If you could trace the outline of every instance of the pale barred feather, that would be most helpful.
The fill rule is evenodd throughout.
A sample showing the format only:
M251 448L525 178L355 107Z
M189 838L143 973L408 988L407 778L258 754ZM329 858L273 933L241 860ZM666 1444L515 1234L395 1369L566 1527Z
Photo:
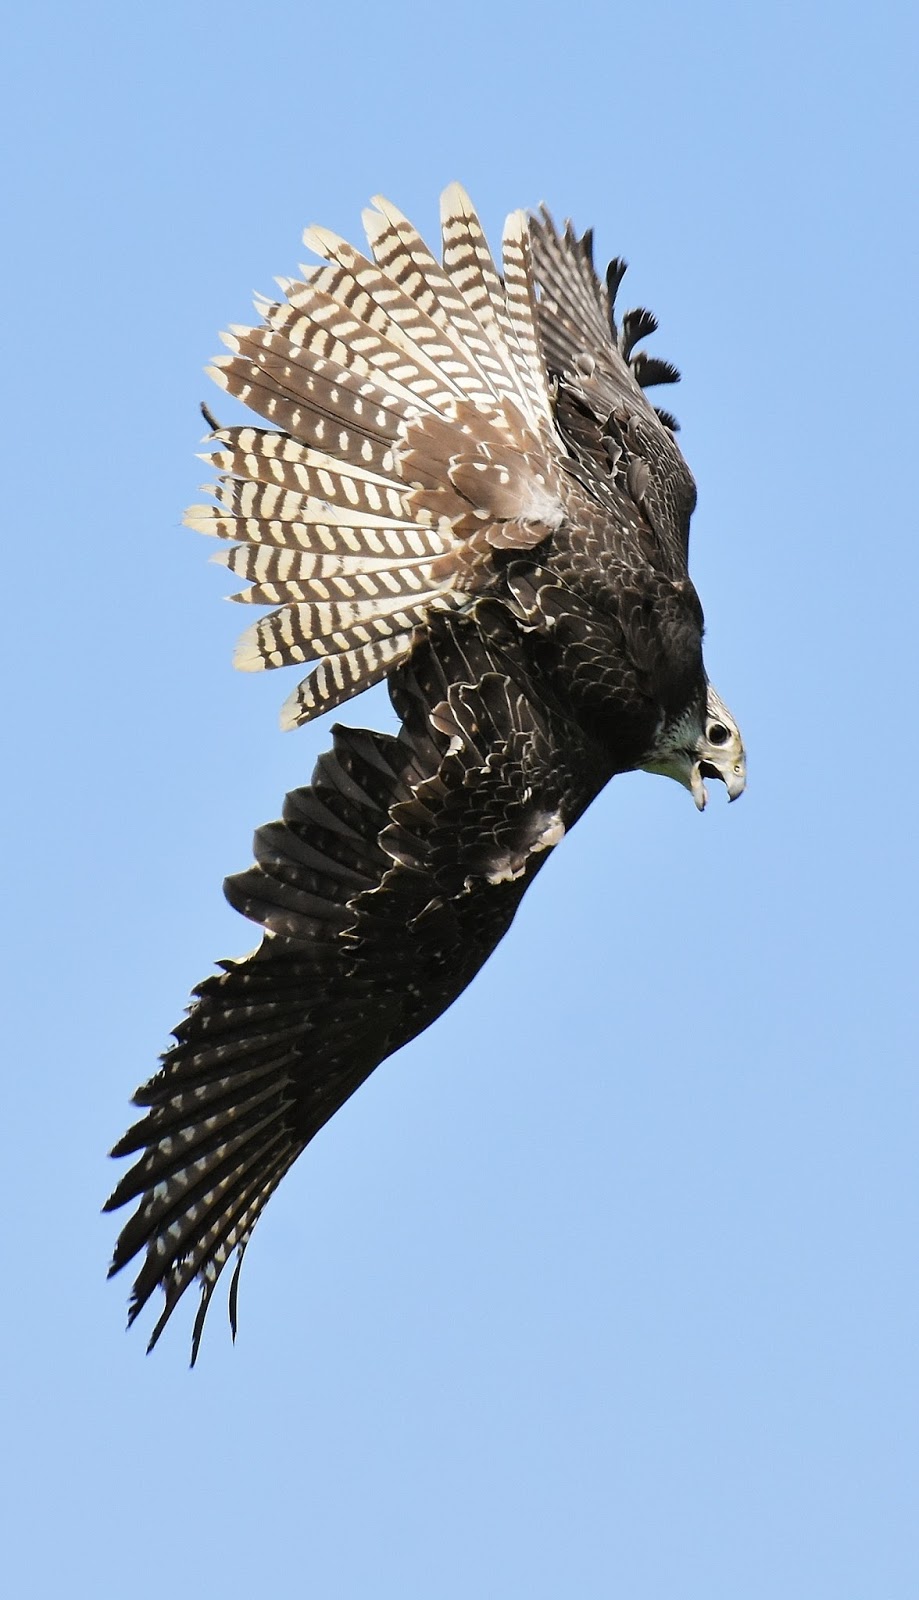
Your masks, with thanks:
M260 596L249 590L230 597L243 602L260 601L280 605L284 599L344 599L377 594L431 595L442 590L458 577L456 559L442 537L418 528L352 527L319 524L297 528L298 547L292 548L291 535L265 543L268 526L239 519L224 519L223 535L228 538L248 537L249 543L216 553L213 559L263 586L274 586L276 592ZM192 526L207 526L192 517ZM308 595L298 586L309 583Z
M352 459L340 459L291 440L283 440L283 457L260 459L247 450L200 452L199 460L221 472L221 478L307 493L315 498L320 493L332 503L354 507L354 486L349 482L336 492L330 482L337 477L374 485L386 494L386 519L399 523L399 499L404 490L440 484L450 459L470 439L497 452L525 450L529 437L520 413L509 406L489 416L467 401L448 406L446 416L427 415L407 427L379 472ZM212 436L219 440L230 436L225 428ZM277 440L278 434L263 434L264 440ZM213 486L207 485L207 493L213 493Z
M496 335L493 324L483 323L472 313L466 300L412 225L396 207L378 195L373 203L377 210L368 209L363 214L363 222L374 257L385 273L407 291L439 325L452 324L503 396L516 400L534 421L527 392L523 392L508 343L513 334L506 308L499 321L500 333Z
M440 202L445 266L479 321L485 327L513 377L514 388L532 422L541 433L547 420L551 422L551 405L539 351L532 305L523 317L515 301L519 254L526 249L526 220L522 211L508 218L505 241L504 280L500 279L478 218L466 191L457 183L449 185ZM519 233L522 243L513 244Z
M280 606L292 603L320 605L327 603L337 607L339 615L335 626L345 626L344 610L350 606L355 620L364 620L356 615L355 607L360 604L364 617L384 611L386 597L430 599L440 587L431 584L429 561L411 564L399 563L378 563L369 571L362 563L348 574L336 573L320 577L315 570L308 571L301 580L289 577L266 580L228 597L236 603ZM326 625L318 630L323 634L329 632Z
M533 281L529 255L528 219L522 210L508 216L503 237L503 261L506 299L515 337L512 350L521 382L537 415L547 424L552 424L552 408L539 347Z
M401 635L397 634L326 657L293 690L281 708L281 727L288 730L301 725L322 712L334 709L364 688L377 684L404 659L409 652L415 637L414 633Z
M410 638L416 627L423 626L431 606L437 602L447 605L461 601L445 584L441 589L432 589L413 604L406 606L406 595L359 604L286 604L262 617L240 637L233 662L240 670L257 671L292 664L303 664L318 657L337 656L395 635Z
M451 183L441 196L441 220L444 267L478 322L486 332L510 379L513 393L520 396L520 381L512 352L515 339L514 329L508 310L505 288L497 269L478 217L467 193L458 183ZM524 407L528 410L529 394L524 393Z
M304 232L304 243L337 264L336 268L302 269L305 281L309 272L314 274L308 282L321 288L335 300L349 307L360 320L394 343L402 345L407 354L420 354L435 371L446 373L466 397L490 407L499 395L487 372L479 366L474 353L449 318L436 321L376 264L329 230L313 227ZM291 304L299 304L299 291L292 293Z
M306 421L310 407L308 402L293 398L276 384L272 374L244 357L232 356L218 357L205 369L208 376L220 387L261 416L274 423L297 441L308 445L308 440L300 441L299 430ZM359 463L352 463L352 470L356 473L359 469ZM365 377L363 372L355 375Z
M445 467L463 434L482 443L490 440L503 450L512 442L519 453L521 437L526 437L526 425L518 409L507 402L500 411L487 412L467 399L446 398L440 414L423 412L419 420L387 416L378 407L366 418L358 417L358 434L351 425L351 403L341 402L337 419L332 408L351 379L335 370L331 383L323 374L319 379L305 378L298 394L293 368L282 362L277 369L269 360L259 366L225 357L218 363L227 387L251 404L259 405L265 383L284 394L289 402L309 408L323 406L321 419L311 417L312 429L306 434L299 413L289 420L296 421L307 450L312 439L325 446L299 458L303 467L315 467L313 480L300 473L301 486L316 489L317 478L322 495L339 505L343 493L349 506L358 505L352 479L389 486L392 491L387 515L399 518L398 496L401 486L435 485L443 479ZM440 428L435 449L426 453L418 449L421 437L430 443L438 423ZM344 476L346 482L337 492L330 487L329 474Z
M454 346L442 340L438 352L428 353L377 307L377 315L365 320L312 282L294 285L288 292L288 305L270 309L269 324L274 331L284 334L291 344L336 362L388 383L417 403L439 408L449 396L465 393L459 375L453 371ZM477 379L477 395L487 402L490 398Z
M406 560L415 561L448 550L449 544L443 531L432 527L390 523L365 513L360 524L345 520L347 512L304 496L302 517L266 519L238 517L222 513L218 507L203 505L189 507L184 519L185 525L199 532L225 541L243 540L254 550L287 550L289 554L351 556L358 560L365 554L371 569L378 559L386 561L404 547ZM229 565L225 552L219 552L212 557L214 561Z
M506 348L512 331L507 312L503 286L478 217L465 190L456 182L449 185L441 197L441 219L444 267L478 322L492 333L492 340L500 350Z
M396 436L400 421L428 408L422 390L438 395L444 382L430 373L422 373L401 354L392 350L390 359L375 366L359 352L320 328L314 328L308 342L299 342L274 328L237 328L237 333L220 335L235 354L218 356L205 371L222 387L262 416L269 416L303 444L312 442L299 431L311 414L388 443ZM399 381L399 365L406 377L416 372L415 388L409 389ZM269 413L265 398L274 398L275 408ZM334 436L330 454L339 454Z
M322 464L331 470L337 469L341 475L380 479L363 465L347 461L331 463L324 453L313 450L285 434L247 425L240 427L217 428L208 439L224 445L226 449L201 454L199 458L213 468L251 483L265 484L310 493L310 469Z
M344 341L330 336L299 345L286 335L291 356L296 355L304 368L308 363L337 369L342 391L357 387L357 380L383 383L394 399L402 401L406 408L439 409L458 391L445 384L443 375L434 374L373 336L378 348L366 359L355 352L349 357L349 347ZM277 423L299 440L304 408L314 409L308 394L304 399L299 383L293 395L284 384L283 365L294 368L294 362L253 361L242 354L216 357L206 371L213 380L257 413Z
M213 507L194 507L188 518L192 525L227 538L243 538L247 543L223 556L226 564L261 577L259 585L232 598L251 603L267 603L281 608L254 625L240 640L235 661L243 670L257 670L349 651L355 643L369 644L375 633L410 636L423 617L418 607L426 608L450 594L454 576L450 571L433 578L431 560L449 555L450 545L445 537L409 525L396 527L382 519L370 527L297 522L303 514L319 514L322 507L289 490L231 479L216 485L213 492L230 510L261 511L264 516L223 516ZM411 616L397 617L407 603L412 607ZM375 497L375 485L364 485L365 493ZM318 565L326 558L325 571Z
M320 456L314 463L301 462L298 476L303 492L226 476L219 484L203 486L204 492L213 493L219 504L212 506L201 504L189 508L185 523L204 533L226 538L244 537L252 542L301 543L300 530L315 524L367 528L406 527L411 521L404 506L405 487L340 469L336 463ZM223 527L234 520L253 523L251 534ZM312 547L307 535L306 548Z
M359 507L362 519L384 526L399 521L404 485L332 460L318 451L304 450L301 454L297 489L259 482L237 473L221 472L218 483L206 486L206 492L214 496L225 513L259 519L297 522L318 520L317 509L325 504L325 521L353 522L355 508ZM218 452L210 464L219 465L222 452Z
M413 554L402 537L392 530L383 530L383 537L389 549L387 555L369 555L363 547L359 554L340 552L306 552L298 549L243 545L216 551L210 560L226 567L236 575L259 584L291 584L381 574L381 582L388 583L390 575L428 564L442 549L442 540L427 533L432 543L423 555Z
M539 354L531 285L527 283L527 219L522 211L509 216L504 235L504 313L495 313L503 357L502 372L506 372L508 355L516 399L537 427L552 420L551 405ZM433 316L439 303L442 315L449 316L478 350L483 351L483 325L478 315L471 315L469 304L403 214L381 197L373 198L378 212L365 212L364 220L375 258L388 276L411 288L409 293L424 293L426 306ZM493 349L494 322L489 321L485 335L486 347ZM455 197L452 185L444 204L449 215ZM468 197L455 185L462 202L474 216ZM471 322L474 333L466 331Z
M403 423L417 412L417 407L388 388L288 340L284 336L268 328L248 328L237 325L220 337L234 354L258 367L265 378L256 376L256 381L269 380L274 388L310 408L306 421L315 432L297 434L301 442L371 471L379 471L388 447L397 439ZM219 358L226 371L226 358Z
M236 665L245 670L258 670L349 650L354 643L370 643L373 637L408 632L424 620L426 610L442 591L419 581L414 592L400 588L394 595L378 582L378 575L368 576L364 598L335 596L335 587L340 580L327 580L323 586L331 598L301 601L285 594L278 609L259 618L242 636L237 646ZM353 586L354 580L343 580Z

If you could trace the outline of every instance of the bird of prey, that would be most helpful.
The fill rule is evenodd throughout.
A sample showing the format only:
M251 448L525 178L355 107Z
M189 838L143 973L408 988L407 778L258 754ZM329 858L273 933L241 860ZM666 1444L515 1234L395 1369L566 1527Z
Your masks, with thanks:
M235 663L246 671L313 663L283 707L282 724L294 728L385 678L401 727L395 736L338 726L308 785L286 796L281 819L256 831L253 867L226 880L228 901L264 930L257 949L201 982L158 1072L134 1097L145 1113L112 1154L140 1153L107 1204L139 1203L116 1243L112 1272L144 1251L131 1299L131 1322L158 1286L166 1293L151 1349L187 1287L200 1284L191 1361L220 1272L237 1253L228 1306L235 1337L239 1270L252 1231L269 1197L310 1140L382 1061L426 1028L460 995L508 929L523 895L549 854L613 775L639 768L676 778L704 808L706 778L722 779L732 800L745 788L745 754L737 725L705 676L702 608L687 571L688 529L696 492L669 414L651 406L644 389L678 379L676 368L635 348L657 323L644 309L615 315L622 260L597 278L589 235L556 229L549 214L509 216L497 267L467 194L455 183L443 193L441 261L396 207L379 197L365 214L366 253L325 228L308 228L304 243L324 261L281 283L282 299L257 301L258 327L233 326L209 374L263 422L211 429L212 501L188 511L189 526L228 542L217 558L249 584L235 599L269 607L241 638Z

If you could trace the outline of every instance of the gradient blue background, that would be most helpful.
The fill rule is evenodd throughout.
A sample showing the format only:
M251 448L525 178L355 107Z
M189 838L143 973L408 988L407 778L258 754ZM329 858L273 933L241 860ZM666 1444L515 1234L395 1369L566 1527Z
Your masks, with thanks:
M6 218L4 317L6 957L2 1371L6 1394L3 1589L15 1597L312 1596L346 1600L597 1597L652 1600L911 1600L918 1592L915 951L916 655L916 22L912 5L780 5L240 5L33 5L7 44L3 142L15 160ZM357 235L360 207L382 189L433 237L439 189L456 176L469 187L493 236L510 208L544 200L631 261L623 302L650 304L663 324L653 346L686 374L672 401L700 488L692 567L709 616L708 665L749 742L751 788L729 812L720 790L702 819L678 786L640 774L616 782L554 857L499 954L448 1018L380 1071L320 1137L272 1202L247 1257L235 1351L218 1295L195 1374L186 1370L191 1303L147 1361L144 1328L122 1333L128 1279L103 1281L114 1228L98 1209L115 1176L105 1158L195 981L255 936L221 901L222 875L248 864L250 834L310 772L328 726L281 736L276 715L292 677L233 675L230 648L247 617L220 600L228 581L178 519L200 482L198 400L228 409L200 373L223 325L249 317L250 291L295 268L309 220ZM346 716L379 724L389 713L378 691Z

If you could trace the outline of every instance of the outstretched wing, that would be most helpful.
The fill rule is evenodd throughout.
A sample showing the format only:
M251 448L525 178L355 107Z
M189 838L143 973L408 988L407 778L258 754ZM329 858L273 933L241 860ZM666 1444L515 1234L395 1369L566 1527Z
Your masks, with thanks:
M159 1286L166 1296L151 1347L188 1286L197 1281L202 1292L193 1337L193 1361L216 1282L233 1251L239 1256L229 1299L235 1333L238 1271L249 1237L268 1198L305 1145L383 1059L430 1024L462 992L509 926L522 895L550 851L609 777L608 759L534 687L519 638L499 607L481 601L467 618L434 617L429 638L394 676L390 692L403 723L398 737L337 727L332 751L319 760L311 786L288 795L282 820L257 831L254 867L226 883L231 903L266 929L257 951L202 982L159 1072L134 1098L148 1111L112 1152L140 1156L113 1193L107 1209L139 1201L116 1246L112 1271L144 1252L132 1295L131 1321Z
M556 382L556 421L573 454L590 470L591 491L602 500L611 487L637 504L656 540L655 565L675 579L687 576L689 520L697 498L693 479L675 440L676 421L669 413L653 408L643 390L680 380L677 368L635 347L658 326L653 314L643 309L628 310L617 325L614 302L627 265L620 258L611 261L603 284L594 269L591 232L578 237L569 221L560 233L546 209L530 220L531 266L538 293L537 317L541 344L549 377Z

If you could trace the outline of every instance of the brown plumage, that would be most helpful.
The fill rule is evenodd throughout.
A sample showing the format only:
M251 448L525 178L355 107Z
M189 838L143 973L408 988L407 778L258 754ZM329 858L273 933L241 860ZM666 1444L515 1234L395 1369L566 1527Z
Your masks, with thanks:
M613 320L620 262L599 283L587 239L515 212L507 223L500 274L466 194L455 184L444 193L442 265L399 211L382 200L366 216L369 256L320 228L304 237L328 262L285 284L283 302L260 302L261 327L232 329L212 376L271 425L213 429L214 502L190 509L188 523L232 544L219 557L251 586L235 598L271 608L243 636L236 662L246 669L313 663L283 709L286 726L306 721L386 676L402 728L396 737L339 727L309 786L286 797L283 818L255 834L255 866L226 883L230 902L265 930L258 950L202 982L159 1072L135 1097L147 1112L113 1152L138 1155L108 1204L138 1203L117 1244L112 1271L145 1251L132 1298L131 1320L159 1286L167 1297L151 1345L192 1281L202 1288L192 1358L223 1265L237 1251L230 1303L234 1332L239 1263L265 1202L306 1143L382 1060L430 1024L465 987L509 926L523 893L550 851L614 773L641 766L679 778L704 805L703 775L723 777L732 798L744 787L741 737L703 673L701 608L685 568L694 488L669 424L646 400L642 384L675 381L675 368L635 353L635 343L656 325L644 311Z

